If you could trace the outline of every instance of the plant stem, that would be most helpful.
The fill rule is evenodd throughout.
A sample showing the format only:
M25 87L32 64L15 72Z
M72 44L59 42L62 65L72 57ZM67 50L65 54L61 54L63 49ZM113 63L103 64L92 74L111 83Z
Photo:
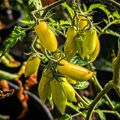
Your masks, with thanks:
M6 115L1 115L0 113L0 120L9 120L10 118L10 116Z
M86 107L88 107L90 105L87 103L86 102L76 91L76 94L79 99L84 105Z
M107 0L110 2L119 7L120 7L120 3L119 3L114 0Z
M115 20L111 22L106 26L102 29L102 33L105 33L103 32L111 26L111 25L116 24L120 22L120 20Z
M107 84L106 85L102 91L98 94L89 107L87 116L86 120L91 120L91 118L93 111L95 108L95 107L99 101L108 91L114 87L113 81L111 81Z
M79 112L75 114L70 117L73 118L79 115L83 116L85 118L82 112Z
M10 73L2 70L0 70L0 80L12 80L10 81L14 80L13 81L17 79L18 77L19 79L19 75L17 74Z
M103 89L99 82L98 81L95 75L93 78L94 83L96 84L100 91L104 90ZM114 109L114 106L112 102L108 96L109 95L105 94L105 98L106 98L111 108Z
M32 11L32 15L33 15L37 12L40 11L42 11L47 10L43 13L42 17L43 15L44 17L48 10L49 11L51 9L52 9L57 6L64 2L69 1L67 0L59 0L55 2L40 9Z
M105 110L101 110L102 112L110 114L115 114L118 118L119 119L120 119L120 115L117 111Z
M95 75L93 78L93 82L97 87L101 92L103 89L98 80ZM111 108L112 109L114 109L114 106L112 102L108 96L109 95L105 94L105 97L107 101L108 101ZM93 70L93 66L91 62L89 65L89 66L91 70Z

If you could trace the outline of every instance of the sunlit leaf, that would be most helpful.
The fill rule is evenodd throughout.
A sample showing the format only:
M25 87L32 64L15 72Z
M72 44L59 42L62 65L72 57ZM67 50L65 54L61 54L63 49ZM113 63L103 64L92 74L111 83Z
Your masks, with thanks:
M85 89L89 86L89 82L88 81L84 81L82 82L77 82L77 84L73 85L75 89L77 89L81 90Z
M117 10L113 12L112 15L118 19L120 19L120 15L118 11Z
M18 41L22 41L23 39L26 35L25 31L23 30L22 29L20 26L15 26L11 34L10 33L10 37L5 40L5 46L3 50L2 55L0 57L1 60L2 56L4 56L7 51L8 53L8 50L14 46Z
M67 9L67 10L70 15L72 19L74 15L74 12L72 8L67 5L67 3L64 3L60 5L62 6L62 7Z
M92 11L94 9L98 9L102 10L108 17L110 15L110 11L108 10L104 4L97 3L95 4L90 5L89 9L87 10Z
M29 7L31 5L35 7L37 9L43 8L42 7L42 5L41 0L29 0L28 3Z

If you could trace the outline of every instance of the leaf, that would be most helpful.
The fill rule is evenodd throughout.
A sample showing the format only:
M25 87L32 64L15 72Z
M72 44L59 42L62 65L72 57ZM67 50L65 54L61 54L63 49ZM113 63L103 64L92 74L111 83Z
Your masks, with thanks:
M113 101L114 107L116 111L120 112L120 102Z
M70 25L68 21L64 20L60 20L60 24L61 26L64 25Z
M115 37L119 37L120 39L120 34L112 30L108 29L106 31L105 29L105 34L109 34L115 36Z
M93 9L97 9L95 8L102 10L108 17L110 15L110 11L108 10L104 4L97 3L95 4L90 5L89 9L87 10L92 11Z
M83 9L83 11L87 11L87 7L86 4L83 3L82 5Z
M98 103L97 102L96 108L100 108L98 107L102 106L106 104L109 105L108 101L107 101L103 98L101 98Z
M29 0L28 3L29 6L32 6L36 8L37 9L43 8L42 7L42 5L41 0Z
M87 112L87 110L83 110L82 113L85 118L87 117L88 110Z
M72 8L68 6L66 2L60 5L62 6L62 7L67 9L67 10L71 17L72 19L74 16L74 12Z
M98 114L100 119L102 120L106 120L106 117L104 113L100 110L96 110L94 111Z
M120 15L118 11L117 10L113 12L112 15L118 19L120 19Z
M74 64L76 64L82 66L89 64L88 63L88 61L81 59L79 55L77 55L73 57L70 62Z
M26 20L22 20L24 19L20 20L21 23L27 25L34 25L36 23L34 21Z
M19 26L15 26L11 34L10 33L10 37L5 40L5 47L0 57L0 59L7 53L5 52L9 52L7 51L14 46L18 41L22 41L26 34L24 30L21 30L23 29Z
M76 82L78 83L72 86L76 89L82 90L85 89L89 86L89 82L88 81L84 81L82 82Z

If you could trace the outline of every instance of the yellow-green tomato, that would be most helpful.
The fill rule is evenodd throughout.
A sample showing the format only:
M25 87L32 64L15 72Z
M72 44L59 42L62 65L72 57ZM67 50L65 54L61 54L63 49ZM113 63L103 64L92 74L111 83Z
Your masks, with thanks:
M30 75L35 72L37 72L41 61L39 57L35 56L30 56L27 61L26 65L25 66L25 77L29 76Z
M61 113L62 114L64 114L67 102L67 97L64 91L60 82L55 79L54 79L50 81L51 90L53 102L54 102L56 106L59 110Z
M78 65L72 64L67 61L63 59L63 60L60 61L60 65L57 66L57 70L64 75L71 78L75 80L82 81L88 80L92 78L93 77L95 73L91 71L84 67Z
M82 30L87 26L88 22L87 18L84 16L80 16L78 21L79 29Z
M50 79L52 78L52 74L49 70L45 69L44 68L42 75L42 76L39 83L38 88L38 93L42 102L45 103L46 100L49 96L50 98L51 93L50 84Z
M71 27L69 28L68 29L66 34L67 36L67 38L64 45L64 52L67 59L69 60L75 55L76 51L75 41L75 37L77 34L77 30L76 32L75 28Z
M64 77L61 78L62 82L62 86L64 91L66 95L68 100L72 102L76 102L77 101L75 95L75 91L71 84L69 83L68 82L66 78Z
M98 37L96 37L96 45L95 49L89 56L89 61L92 62L96 59L99 54L100 50L100 42Z
M55 35L51 29L50 29L46 23L47 22L42 21L40 22L39 23L39 24L35 26L35 31L40 41L40 42L43 46L43 47L52 52L56 51L58 46L57 40Z

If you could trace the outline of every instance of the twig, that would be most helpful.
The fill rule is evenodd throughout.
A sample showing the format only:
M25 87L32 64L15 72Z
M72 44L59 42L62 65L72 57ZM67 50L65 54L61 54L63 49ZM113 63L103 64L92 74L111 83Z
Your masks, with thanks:
M120 3L119 3L114 0L107 0L112 3L118 7L120 8Z
M95 75L93 78L94 80L95 85L96 84L100 91L104 90L103 89L99 82L98 81ZM105 94L105 97L109 104L112 109L114 109L114 106L112 102L108 96L109 95Z
M79 99L83 104L86 108L87 107L90 105L87 103L86 102L76 91L76 94Z
M100 110L105 113L112 114L116 115L118 118L119 119L120 119L120 115L117 111L107 110Z
M98 80L95 75L93 78L93 82L97 87L101 92L103 89ZM114 109L114 106L112 102L107 94L105 94L105 97L107 101L108 101L111 108L112 109ZM90 63L89 66L91 70L93 70L92 63Z
M110 81L104 88L97 96L93 101L89 107L88 112L86 119L87 120L91 120L91 118L93 111L95 108L95 107L99 101L108 91L114 87L113 81Z

